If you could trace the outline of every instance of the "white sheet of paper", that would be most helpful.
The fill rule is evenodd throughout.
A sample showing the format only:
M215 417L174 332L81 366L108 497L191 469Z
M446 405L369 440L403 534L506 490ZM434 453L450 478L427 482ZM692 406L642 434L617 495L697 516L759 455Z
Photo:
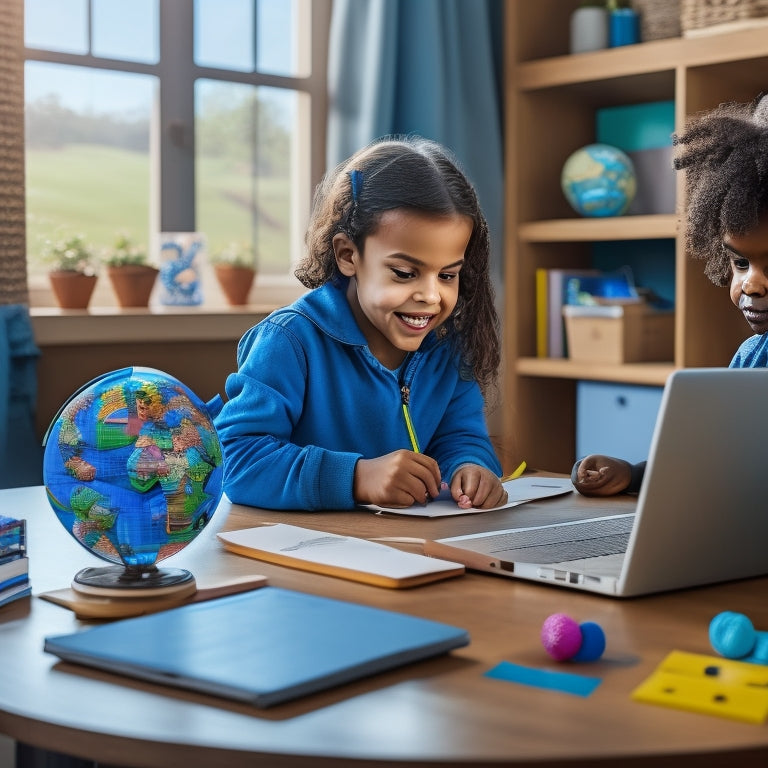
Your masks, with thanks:
M508 495L508 500L504 505L490 509L469 508L461 509L450 496L449 491L444 491L440 496L424 505L416 505L405 508L392 508L375 505L364 505L378 514L382 513L421 517L439 517L481 513L515 506L538 499L569 493L575 490L570 478L520 477L503 483Z

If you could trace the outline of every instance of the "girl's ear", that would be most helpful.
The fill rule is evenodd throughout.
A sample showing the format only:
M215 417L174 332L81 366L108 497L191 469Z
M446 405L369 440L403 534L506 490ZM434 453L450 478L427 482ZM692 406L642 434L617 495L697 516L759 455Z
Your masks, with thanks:
M345 277L351 277L355 275L358 252L356 247L350 238L345 233L338 233L334 237L332 242L338 269Z

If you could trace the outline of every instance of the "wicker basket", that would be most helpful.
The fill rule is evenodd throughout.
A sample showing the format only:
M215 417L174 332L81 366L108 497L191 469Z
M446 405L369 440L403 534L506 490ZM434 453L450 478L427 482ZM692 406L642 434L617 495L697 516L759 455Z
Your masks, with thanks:
M683 31L696 30L708 27L736 22L747 23L751 20L768 16L768 0L681 0L681 27Z
M680 0L632 0L632 7L640 15L641 37L642 42L681 36L680 11Z

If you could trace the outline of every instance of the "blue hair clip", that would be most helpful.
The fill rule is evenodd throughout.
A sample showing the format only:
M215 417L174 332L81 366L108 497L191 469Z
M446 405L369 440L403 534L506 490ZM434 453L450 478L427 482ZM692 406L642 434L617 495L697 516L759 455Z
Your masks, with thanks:
M348 171L351 183L352 200L357 204L363 181L363 173L359 170Z

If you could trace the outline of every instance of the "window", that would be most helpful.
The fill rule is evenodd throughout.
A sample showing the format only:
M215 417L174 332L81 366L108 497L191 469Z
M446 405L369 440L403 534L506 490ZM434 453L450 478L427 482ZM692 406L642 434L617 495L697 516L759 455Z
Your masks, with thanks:
M239 242L256 247L260 282L274 295L276 284L296 290L291 268L300 254L313 188L324 171L325 69L330 0L25 0L27 246L31 288L44 283L45 264L40 257L46 243L80 235L98 252L108 249L121 234L153 251L159 232L200 231L205 235L209 254ZM111 303L108 285L93 299L96 304Z

